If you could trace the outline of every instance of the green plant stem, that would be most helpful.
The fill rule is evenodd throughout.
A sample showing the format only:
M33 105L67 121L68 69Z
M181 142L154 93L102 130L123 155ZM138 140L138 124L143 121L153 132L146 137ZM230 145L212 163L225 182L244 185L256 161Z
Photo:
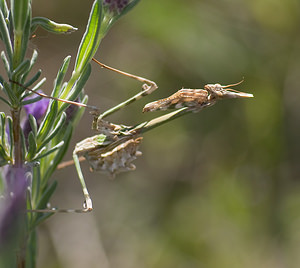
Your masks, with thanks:
M13 68L15 69L19 64L21 60L22 60L20 56L21 56L21 52L22 38L22 32L21 34L15 33L14 40L14 47L13 64Z
M20 115L21 109L19 108L11 110L11 111L13 126L13 135L14 153L14 161L13 165L16 167L21 167L22 165L22 148L20 132L21 131L20 120Z

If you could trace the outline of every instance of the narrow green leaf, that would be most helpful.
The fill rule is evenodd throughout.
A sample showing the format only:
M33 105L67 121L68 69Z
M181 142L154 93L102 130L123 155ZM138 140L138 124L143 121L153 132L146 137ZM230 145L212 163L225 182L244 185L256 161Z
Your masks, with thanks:
M5 0L1 0L0 3L0 8L5 18L9 15L8 14L9 11Z
M37 134L37 142L38 146L42 143L45 137L46 137L53 127L57 115L58 105L57 101L52 101L50 105L49 105L45 116L41 124Z
M27 72L30 66L30 61L27 59L26 59L14 70L13 71L11 75L11 79L14 81L18 82L19 81L19 77L23 75L26 71ZM23 87L19 87L20 91L24 91L25 89Z
M22 155L23 161L25 161L25 157L27 154L27 148L26 144L25 137L23 130L21 129L20 133L21 139L21 144L23 153Z
M39 198L42 193L41 192L40 185L41 181L40 166L41 165L35 165L33 168L32 173L33 171L32 189L32 203L34 208L37 203Z
M36 62L38 56L38 52L35 50L34 49L32 56L30 60L30 65L27 71L25 72L24 73L22 77L22 81L20 82L24 83L25 80L32 69L32 68ZM28 87L35 82L38 78L36 78L37 79L30 83L28 81L26 84L27 88ZM32 78L30 79L33 80L38 74L39 72L39 76L41 74L41 70L39 70L36 75Z
M24 92L21 99L23 100L25 98L30 95L35 94L37 96L39 96L32 91L36 91L40 89L45 82L46 80L45 76L44 78L43 78L32 88L31 89L31 90L24 91ZM27 87L23 86L24 89L27 89L25 88Z
M33 52L30 62L31 67L35 64L38 56L38 54L37 50L34 49Z
M31 28L31 33L35 31L35 29L39 26L48 31L56 34L66 33L70 33L75 31L78 29L68 24L60 24L50 20L50 19L42 17L35 17L32 19Z
M0 144L0 166L4 166L4 165L8 164L9 157L6 152L3 146Z
M50 133L43 141L43 142L40 147L41 148L47 145L57 134L64 126L66 119L66 115L67 114L63 113L60 118L58 122L56 123L55 127Z
M4 51L2 51L1 54L1 58L3 62L4 67L7 74L10 74L11 72L10 68L11 70L10 64L6 56Z
M9 159L9 155L7 151L3 148L6 148L7 146L6 129L6 117L4 112L0 112L0 119L1 136L1 140L0 140L2 148L1 150L2 150L0 159L1 162L6 161ZM2 154L5 153L5 155Z
M5 121L6 123L6 117L4 112L0 112L0 120L1 126L0 124L1 130L1 143L4 144L5 144L6 139L5 136L5 132L6 132L5 130L6 126Z
M11 106L11 103L7 100L0 96L0 100L1 100L7 104L9 106Z
M37 135L37 123L35 117L31 114L28 115L30 125L32 130L32 132L35 138Z
M1 83L3 88L2 89L5 94L6 94L9 99L11 103L14 103L18 101L18 100L14 93L11 89L10 85L5 81L4 81Z
M39 213L39 214L36 221L35 222L34 226L32 227L35 228L39 225L44 221L50 217L51 216L55 214L56 213L52 213L51 212L47 213Z
M53 147L49 149L44 153L43 154L39 152L40 153L37 153L33 160L34 161L36 161L42 158L43 158L59 149L59 148L63 146L64 142L65 141L62 141Z
M22 106L37 102L38 101L42 99L42 96L37 96L37 97L23 101L21 103ZM26 94L24 98L26 98L27 95Z
M77 83L73 86L72 91L68 94L66 99L70 100L75 101L78 96L82 90L91 73L91 66L89 63L86 67L86 68L80 77L77 81ZM59 113L63 112L70 104L66 103L60 103L59 105L61 106L59 110ZM62 96L64 93L66 92L62 92Z
M28 136L28 151L26 159L29 163L33 158L34 158L37 151L37 146L35 137L32 131L31 131Z
M20 54L20 58L23 59L24 59L25 56L27 51L28 45L29 40L31 36L30 33L31 15L31 10L30 8L28 14L24 29L22 35L22 44ZM24 74L24 79L26 76L26 74Z
M62 88L62 85L64 78L69 66L71 58L71 56L67 56L64 60L57 74L54 84L54 88L52 94L53 97L58 97L60 92Z
M50 186L47 187L38 203L36 208L33 209L42 209L46 208L48 203L49 203L50 198L54 192L57 186L57 181L53 181Z
M31 193L30 189L27 189L26 194L27 201L26 199L27 206L26 204L27 209L31 210L32 208L32 202L31 195L32 191ZM30 226L33 216L30 212L29 215L28 214L27 218L28 223Z
M100 43L102 37L99 35L100 31L101 18L102 14L102 0L95 0L93 4L88 23L86 30L80 44L77 54L74 71L78 71L81 72L91 60L95 53Z
M13 127L12 118L9 116L6 117L7 121L8 129L10 137L10 158L13 159L14 142L13 135Z
M0 10L0 30L2 39L6 48L7 53L10 60L10 62L12 62L13 46L10 37L9 31L6 23L5 18L2 12L2 10Z
M40 69L39 69L35 75L27 81L24 85L24 87L29 87L38 80L42 72Z

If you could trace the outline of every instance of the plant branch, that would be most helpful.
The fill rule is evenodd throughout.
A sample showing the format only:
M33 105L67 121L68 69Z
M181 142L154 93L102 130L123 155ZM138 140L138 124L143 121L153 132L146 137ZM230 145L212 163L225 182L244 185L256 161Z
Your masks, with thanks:
M13 125L13 135L14 153L14 161L13 165L16 167L21 167L22 165L22 147L20 131L21 131L20 120L20 112L21 112L20 108L16 109L11 110L12 119Z

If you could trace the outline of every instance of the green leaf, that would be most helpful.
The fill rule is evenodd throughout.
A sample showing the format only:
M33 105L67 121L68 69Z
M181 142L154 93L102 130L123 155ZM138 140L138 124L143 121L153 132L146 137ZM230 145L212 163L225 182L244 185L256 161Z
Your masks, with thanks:
M1 138L0 143L1 141L0 147L1 145L0 152L0 166L7 164L7 163L10 159L9 154L7 147L8 147L6 135L6 118L5 113L1 112L0 113L0 124L1 134Z
M38 203L36 208L33 209L42 209L46 208L49 201L57 186L57 181L53 181L53 183L49 186L47 188L44 192L41 198Z
M56 213L47 212L49 213L39 213L39 217L38 215L37 219L34 224L33 228L37 227L37 226L47 219L51 216L55 214Z
M1 0L0 3L0 8L5 18L6 16L7 18L8 14L9 11L5 0Z
M38 56L38 52L35 50L34 50L30 61L30 65L26 72L25 71L22 77L22 81L20 82L24 83L25 80L29 73L32 69L32 68L36 62ZM31 84L28 81L26 84L27 88L28 87L33 83L37 80L37 79L32 82L31 83ZM40 69L38 72L38 73L40 72L41 73ZM31 79L32 80L37 74Z
M14 142L13 135L13 127L12 118L9 116L6 117L7 121L8 129L10 137L10 158L13 159Z
M37 135L37 123L35 118L32 114L28 114L29 121L32 131L32 132L35 138Z
M37 203L38 201L38 199L42 193L41 192L40 185L41 181L40 166L41 165L37 165L33 167L32 174L33 177L32 182L32 203L34 208Z
M36 161L42 158L47 156L47 155L51 154L57 150L64 145L64 141L61 141L61 142L52 147L44 153L42 154L43 153L39 154L39 153L34 157L33 161Z
M30 33L31 15L31 9L29 9L29 11L25 26L22 35L22 44L20 53L20 57L22 60L25 56L27 51L28 46L28 42L31 36Z
M3 62L5 70L9 75L11 71L10 69L10 67L11 69L10 64L6 56L4 51L2 51L1 54L1 58Z
M24 162L25 159L26 154L27 156L27 149L26 145L25 136L23 131L22 128L20 132L21 140L21 144L23 153L22 156Z
M31 26L31 33L33 33L38 26L39 26L48 31L56 34L66 33L70 33L75 31L78 29L68 24L60 24L50 20L50 19L42 17L36 17L32 19Z
M70 100L75 101L78 96L82 90L91 73L91 66L89 63L86 67L86 68L80 77L77 82L73 87L71 93L70 91L66 98L66 99ZM70 104L66 103L60 103L59 105L61 106L59 110L59 113L63 112ZM62 92L62 96L64 93L66 92Z
M24 87L29 87L38 80L42 72L40 69L39 69L35 75L27 81L24 85Z
M0 96L0 100L1 100L7 104L9 106L11 106L11 103L7 100Z
M5 144L6 139L5 136L6 132L5 134L6 130L5 132L6 124L5 125L6 120L6 117L4 112L0 112L0 120L1 126L0 124L1 132L1 143L4 144Z
M27 93L25 90L24 92L21 99L23 100L23 99L32 94L35 94L37 97L38 95L33 92L36 91L40 89L45 82L46 80L45 76L44 78L39 81L31 90L27 90ZM22 87L26 89L25 85L24 87L23 85Z
M66 73L68 69L71 57L72 56L67 56L64 60L57 74L54 84L54 88L52 94L53 97L58 97L61 90L63 81Z
M37 102L38 101L42 99L42 96L37 96L37 97L29 99L26 100L21 102L21 104L22 106ZM26 94L24 98L26 98L27 95ZM30 95L29 93L28 95Z
M10 102L16 102L18 101L17 98L12 90L10 86L6 81L2 81L1 83L2 85L2 89L7 96L9 98Z
M37 146L35 137L32 131L31 131L28 136L28 151L27 155L26 160L30 162L30 161L34 158L37 151Z
M5 18L2 12L2 10L0 10L0 29L2 40L4 43L8 56L10 60L10 62L12 62L13 48L13 46L10 37L9 30L6 23Z
M9 157L6 152L3 146L0 144L0 166L4 166L4 165L8 164Z
M100 43L102 36L100 36L100 28L102 13L102 0L95 0L91 11L87 27L83 37L80 44L76 59L75 66L74 70L80 72L82 71L91 60L95 53Z
M59 148L63 146L64 142L65 141L62 141L56 145L45 152L46 153L40 154L39 153L34 157L33 161L36 161L42 158L43 158L59 149Z
M11 80L17 82L19 81L19 77L21 76L26 72L27 72L30 66L30 61L27 59L25 59L20 65L19 64L15 70L14 69L11 75ZM18 87L22 90L20 91L22 91L26 90L22 87Z
M56 119L58 107L58 105L57 101L52 101L50 105L49 105L45 116L41 124L37 134L37 142L38 146L42 143L44 139L49 133L53 127Z
M26 196L27 200L26 199L27 207L26 205L27 209L31 210L32 208L31 194L31 190L30 192L29 187L26 192ZM27 217L28 222L30 222L32 219L33 216L30 212L29 215Z
M60 118L58 122L56 123L55 127L51 132L43 141L43 142L40 147L42 148L42 147L46 146L49 141L51 141L64 126L66 119L66 115L67 114L63 113Z

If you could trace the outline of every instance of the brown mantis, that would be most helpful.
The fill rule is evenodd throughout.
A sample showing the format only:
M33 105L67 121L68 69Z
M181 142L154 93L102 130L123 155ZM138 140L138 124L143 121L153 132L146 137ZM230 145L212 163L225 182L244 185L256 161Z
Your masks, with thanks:
M148 95L158 88L155 82L148 79L127 73L108 66L94 59L92 60L100 66L131 78L143 83L141 91L132 97L99 115L99 110L92 106L86 105L55 98L58 101L68 102L73 105L80 105L89 108L93 110L94 118L92 125L92 129L96 130L100 134L87 138L76 144L73 154L73 161L75 165L83 192L85 201L82 209L51 209L33 210L30 212L88 212L93 209L92 202L80 166L80 161L83 157L87 159L90 165L92 170L105 172L114 177L117 173L125 171L136 169L132 162L137 156L141 155L138 148L142 140L141 134L151 129L171 120L189 112L197 112L204 108L215 104L217 100L233 98L250 98L254 95L238 91L228 88L241 84L243 80L235 84L224 86L217 84L209 84L204 86L204 89L182 89L167 98L149 103L144 107L143 112L149 112L159 110L165 110L175 108L176 110L167 114L135 126L118 125L105 121L104 118L128 105L144 96ZM43 94L43 97L54 98Z

